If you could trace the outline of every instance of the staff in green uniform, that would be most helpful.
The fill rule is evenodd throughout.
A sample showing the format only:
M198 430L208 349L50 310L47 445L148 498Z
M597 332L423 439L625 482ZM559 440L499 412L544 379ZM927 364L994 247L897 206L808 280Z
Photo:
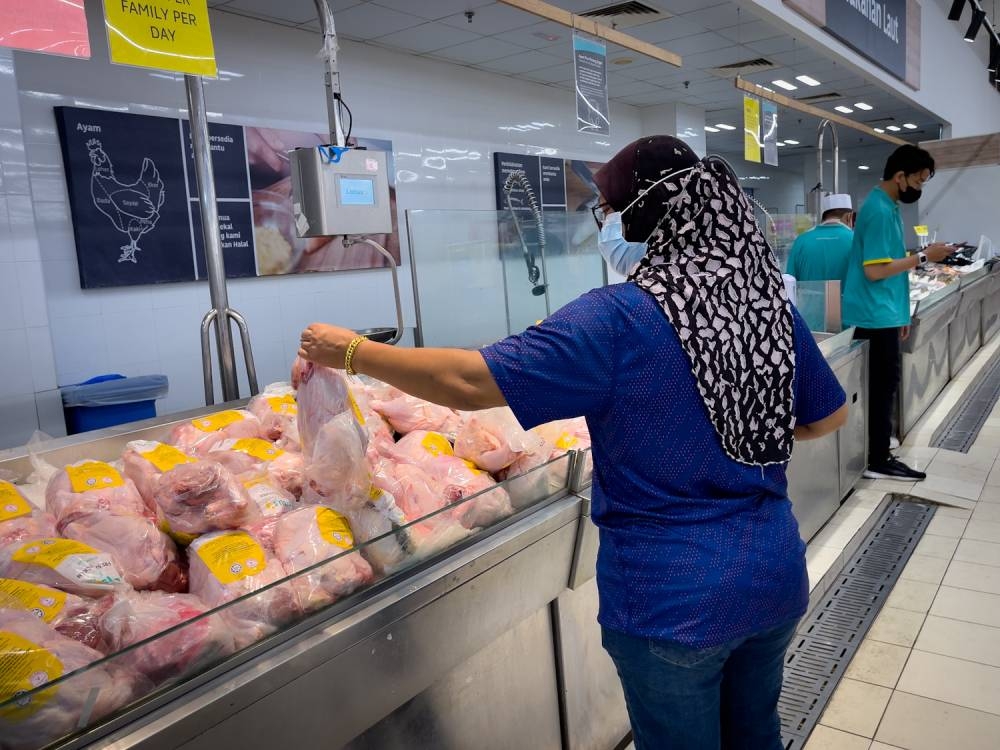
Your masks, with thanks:
M842 289L845 283L849 257L853 241L853 209L850 194L831 194L823 197L821 223L798 237L792 245L787 264L787 272L799 281L823 281L834 280L841 281Z
M935 244L916 254L907 255L899 203L912 204L920 199L923 185L934 175L935 161L927 151L911 145L903 145L888 158L881 183L869 194L858 215L843 295L843 323L857 328L855 338L869 341L869 381L868 468L864 475L869 478L920 481L926 478L925 473L912 469L890 453L891 423L895 396L900 377L900 342L909 338L910 328L909 271L929 261L938 262L949 256L955 248L945 244Z

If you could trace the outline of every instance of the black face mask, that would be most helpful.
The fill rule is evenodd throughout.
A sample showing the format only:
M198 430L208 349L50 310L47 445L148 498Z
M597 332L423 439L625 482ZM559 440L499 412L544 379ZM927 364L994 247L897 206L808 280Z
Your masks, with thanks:
M913 188L908 185L905 190L900 190L899 197L900 202L904 204L913 204L920 200L922 196L922 190Z

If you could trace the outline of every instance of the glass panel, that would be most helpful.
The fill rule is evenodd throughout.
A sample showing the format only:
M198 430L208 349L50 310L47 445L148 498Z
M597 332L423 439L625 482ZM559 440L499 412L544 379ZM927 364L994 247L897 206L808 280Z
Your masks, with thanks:
M841 316L841 293L839 281L799 281L796 285L797 308L811 331L826 333L838 333L843 330Z
M815 217L811 214L775 214L771 216L773 223L767 221L767 218L758 211L758 221L762 227L766 227L766 236L773 249L778 261L780 269L784 271L787 266L787 262L791 247L797 237L815 226Z
M83 730L169 688L197 676L262 640L279 638L281 630L311 614L332 607L347 608L365 588L392 581L417 564L505 522L515 514L537 505L568 485L570 453L532 470L407 524L391 525L367 542L226 603L217 608L161 630L155 636L137 641L113 654L91 661L94 653L76 641L54 637L50 628L28 614L15 622L0 616L0 686L10 698L0 703L0 735L4 747L35 748ZM370 564L381 566L374 576L357 576L356 571ZM134 621L128 623L133 632L151 624ZM477 519L484 525L468 529L470 519ZM359 584L347 595L344 582ZM233 633L248 636L234 641ZM14 653L20 646L24 655Z

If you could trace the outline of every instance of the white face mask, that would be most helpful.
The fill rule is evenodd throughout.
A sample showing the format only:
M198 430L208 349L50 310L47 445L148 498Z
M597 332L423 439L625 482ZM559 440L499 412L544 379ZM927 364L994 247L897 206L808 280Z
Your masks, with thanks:
M642 259L645 255L647 247L645 243L630 243L624 240L621 213L615 213L607 214L598 237L600 253L611 268L620 275L627 277L629 273Z

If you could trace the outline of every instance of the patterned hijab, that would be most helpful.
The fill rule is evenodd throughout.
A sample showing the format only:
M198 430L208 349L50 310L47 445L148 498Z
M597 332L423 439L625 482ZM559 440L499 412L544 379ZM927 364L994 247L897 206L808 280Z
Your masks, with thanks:
M648 243L648 252L629 279L657 299L678 335L689 360L708 414L728 457L743 464L761 466L788 462L793 448L793 386L795 363L792 315L778 264L756 221L749 202L729 165L717 156L700 160L684 142L667 135L638 139L620 152L594 177L608 204L622 212L625 239Z

